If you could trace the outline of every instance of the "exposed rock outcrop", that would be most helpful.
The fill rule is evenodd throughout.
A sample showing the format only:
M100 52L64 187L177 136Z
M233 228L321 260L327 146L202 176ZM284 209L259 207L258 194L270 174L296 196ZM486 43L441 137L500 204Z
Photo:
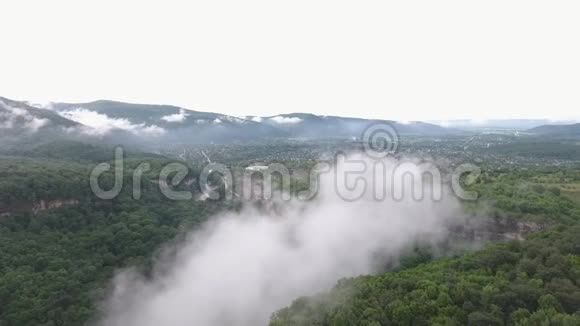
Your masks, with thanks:
M40 212L50 209L54 209L69 206L74 206L79 204L79 201L75 199L56 199L50 200L40 199L42 200L30 201L16 201L9 204L0 203L0 217L10 215L16 213L30 213L37 214Z
M547 224L529 221L522 221L517 219L503 218L474 218L468 220L466 224L452 226L451 229L454 235L467 240L478 241L496 241L523 240L529 233L540 231L546 228Z

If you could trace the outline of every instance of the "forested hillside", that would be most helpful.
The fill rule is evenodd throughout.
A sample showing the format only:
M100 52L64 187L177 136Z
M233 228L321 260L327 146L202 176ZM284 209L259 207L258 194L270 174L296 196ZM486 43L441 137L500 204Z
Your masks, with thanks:
M548 168L542 170L520 171L499 171L484 174L473 187L481 194L480 201L466 207L473 212L485 212L483 216L492 216L529 221L539 221L549 226L547 230L527 236L526 240L490 245L483 250L460 256L430 261L421 258L383 275L343 279L331 291L312 297L299 298L288 307L274 313L271 326L304 325L511 325L580 325L580 201L577 196L580 173L576 170L561 171Z
M399 272L388 273L378 276L367 276L343 280L331 291L315 297L298 299L290 307L278 311L273 317L271 326L305 325L485 325L580 325L580 316L576 314L580 308L580 226L571 227L563 226L538 234L523 242L518 241L490 246L482 251L451 259L444 259Z
M0 157L0 207L2 215L0 221L0 325L77 325L85 323L96 315L98 302L103 299L109 282L117 269L126 266L138 266L146 273L154 253L163 244L175 239L179 234L194 227L223 207L221 203L189 201L169 201L162 196L157 185L151 182L143 182L143 200L136 201L131 196L132 188L126 187L118 197L109 201L101 201L91 194L88 184L88 174L92 159L99 159L107 149L84 147L85 151L73 151L74 146L65 146L70 156L76 158L67 160L45 159L41 160L24 157ZM159 174L159 166L170 161L160 157L135 153L128 155L125 161L128 170L126 184L130 184L131 169L147 158L153 169L146 174L144 180L150 179ZM35 200L72 200L69 204L58 208L32 211ZM103 184L112 182L109 175L104 177ZM43 151L36 151L35 155L41 155ZM55 145L52 149L56 151L59 146Z
M166 244L180 240L182 235L200 225L216 212L238 208L239 203L218 201L171 201L161 195L157 181L161 167L176 160L159 155L126 149L124 164L124 185L131 185L133 170L143 162L151 164L151 170L143 174L143 197L139 200L132 199L132 186L127 186L114 200L101 200L92 194L88 181L89 172L98 163L110 161L114 156L114 147L69 141L58 141L27 148L12 148L0 157L0 325L76 325L88 323L100 315L99 305L107 296L113 275L123 267L135 267L145 276L149 275L156 252ZM430 325L515 325L540 324L550 320L553 325L577 325L576 312L580 307L580 245L577 235L580 230L580 171L575 168L560 169L556 165L534 168L494 168L483 165L483 172L470 187L481 195L477 202L464 204L465 214L475 219L507 220L535 225L544 231L537 234L517 234L527 240L493 245L463 256L447 257L466 250L433 253L428 249L419 249L387 267L388 273L342 280L333 291L310 298L302 298L273 315L272 325ZM191 161L189 178L196 178L205 160L201 151L216 159L229 158L232 165L241 162L248 164L259 155L245 147L220 147L221 154L199 149L200 159ZM257 145L251 149L268 153L304 151L310 147L296 145L273 148ZM304 158L290 161L287 166L298 169L311 166L314 160ZM104 189L113 185L113 176L109 171L101 179ZM292 179L293 184L306 185L302 179ZM194 182L190 190L199 192Z
M479 194L478 202L470 203L465 203L467 208L477 213L493 217L503 217L527 221L543 222L552 224L557 223L573 223L580 219L580 207L578 194L580 194L580 170L576 169L561 170L557 168L548 167L539 169L525 170L502 170L485 172L471 188Z
M533 128L528 131L536 134L548 135L571 136L580 134L580 126L579 122L574 124L562 125L544 125Z

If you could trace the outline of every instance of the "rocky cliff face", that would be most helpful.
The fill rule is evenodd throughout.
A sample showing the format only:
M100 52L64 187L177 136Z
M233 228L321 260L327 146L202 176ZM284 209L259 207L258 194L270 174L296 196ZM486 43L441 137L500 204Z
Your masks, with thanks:
M0 203L0 217L5 216L16 213L30 213L37 214L48 209L53 209L68 206L74 206L79 204L79 201L75 199L59 199L47 200L41 199L43 200L31 201L19 201L8 204L4 204Z
M74 199L60 199L58 200L41 200L33 202L31 211L35 214L45 210L50 209L58 208L66 206L71 206L78 205L79 201Z
M496 241L523 240L528 234L546 229L547 225L540 223L507 218L476 218L468 220L466 224L452 226L451 230L453 234L461 239L475 241L475 242Z

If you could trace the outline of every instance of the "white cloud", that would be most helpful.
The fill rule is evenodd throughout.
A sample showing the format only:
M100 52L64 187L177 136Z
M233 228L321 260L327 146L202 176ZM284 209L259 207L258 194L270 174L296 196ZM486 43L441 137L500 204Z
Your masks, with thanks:
M40 102L24 102L30 106L38 108L52 110L53 108L53 103L49 101L44 101Z
M180 112L175 114L168 115L161 117L161 119L167 122L183 122L186 118L188 115L184 109L180 109Z
M232 122L237 123L244 123L245 121L245 120L240 118L226 115L222 115L220 118L223 122L223 120Z
M254 116L256 117L251 117L251 120L255 122L262 122L263 120L263 118L258 116Z
M290 117L276 116L271 118L270 119L270 120L279 124L294 124L302 122L303 120L297 117Z
M415 201L408 196L401 201L392 200L376 201L371 193L354 203L343 200L335 193L333 172L323 176L320 195L309 203L282 203L276 213L260 212L247 207L238 213L229 213L211 219L202 229L192 233L175 252L174 258L161 257L151 278L145 279L133 270L122 271L115 280L113 294L106 303L106 315L100 324L109 326L134 325L146 326L161 325L181 326L196 325L266 325L271 314L300 296L313 294L333 286L339 278L373 273L377 255L394 261L418 240L428 242L444 239L447 233L447 221L461 215L457 201L451 196L446 196L440 201L425 200ZM364 179L368 183L375 177L369 172ZM388 162L391 169L396 162Z
M159 136L165 133L165 129L155 125L135 124L131 123L128 119L119 119L111 118L105 114L100 113L82 108L77 108L72 110L59 112L60 115L68 119L75 121L91 128L91 131L83 128L82 132L93 135L104 135L116 129L128 131L136 135L140 135Z
M145 126L139 129L138 133L144 134L152 136L160 136L166 133L166 130L156 125L152 125L148 126Z
M242 119L250 121L258 122L262 122L263 120L263 118L259 116L241 116Z
M4 110L0 110L0 129L16 129L14 128L24 129L30 132L35 132L42 127L46 125L50 122L48 119L38 118L30 114L27 110L10 106L6 104L2 101L0 101L0 108Z
M222 122L223 121L218 118L217 117L214 121L213 119L213 123L217 124L221 124Z
M32 118L25 123L24 128L28 129L34 132L35 132L40 128L48 124L49 122L49 120L48 119L44 119Z

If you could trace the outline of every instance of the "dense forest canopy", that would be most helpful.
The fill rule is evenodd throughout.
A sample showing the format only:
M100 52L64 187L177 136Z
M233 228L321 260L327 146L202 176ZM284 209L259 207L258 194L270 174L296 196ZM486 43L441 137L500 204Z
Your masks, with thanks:
M0 159L0 207L3 211L0 223L0 320L2 325L79 325L95 316L97 303L104 298L108 282L118 268L125 266L140 266L146 272L155 251L163 244L175 240L178 235L205 221L207 217L224 208L224 204L209 201L205 202L189 201L172 202L163 197L157 186L149 182L144 182L143 198L139 202L133 199L130 187L126 187L118 197L109 201L100 200L91 193L88 182L89 169L102 154L89 146L72 156L82 156L81 164L78 160L36 159L21 157L4 157ZM128 185L133 168L145 160L153 167L143 178L150 179L159 174L159 168L171 160L150 155L129 154L125 160ZM74 204L35 212L31 209L34 201L67 200L75 199ZM105 175L102 183L111 183L111 175ZM75 147L65 147L72 151Z
M296 325L503 325L578 325L580 321L578 310L580 306L580 241L578 237L580 226L576 225L572 227L557 227L533 236L524 242L517 241L491 246L482 251L455 258L445 259L397 272L341 280L336 287L329 292L315 297L298 299L289 307L278 311L273 317L271 326Z
M152 166L143 176L143 198L134 201L130 187L125 187L114 200L102 200L94 196L89 187L88 176L93 166L114 158L114 147L70 141L49 142L32 148L11 149L0 156L0 320L3 325L76 325L90 322L101 315L100 304L110 290L110 280L121 267L137 267L145 277L150 272L156 253L168 243L177 241L191 230L197 228L217 212L238 209L240 203L223 201L171 201L164 197L155 181L162 167L171 162L180 162L189 167L189 177L195 179L204 165L208 155L239 169L256 162L280 162L297 171L311 167L316 163L315 151L345 148L357 150L357 143L327 140L316 143L300 142L267 142L260 144L195 147L188 154L200 155L184 162L182 150L169 149L152 154L129 148L125 152L124 184L131 184L133 171L144 161ZM544 164L545 157L536 158L543 164L518 168L509 164L497 165L493 158L505 149L499 147L490 160L481 161L484 171L470 187L481 195L476 203L464 203L464 213L476 219L484 217L536 223L542 231L533 235L525 234L526 240L493 245L472 253L453 251L442 255L418 248L382 274L341 280L332 291L308 298L301 298L273 315L272 325L429 325L520 325L550 322L555 325L574 325L579 322L576 313L580 308L580 254L576 238L580 216L580 169L573 167L562 168ZM420 149L442 150L439 144L416 138L405 138L405 142ZM306 189L304 175L291 180L296 189ZM102 176L101 181L108 188L114 183L110 170ZM447 151L454 153L463 143L455 145L452 137ZM55 206L38 204L42 202L63 202ZM558 156L567 164L570 154ZM285 159L289 155L300 159ZM194 183L192 191L199 192Z

